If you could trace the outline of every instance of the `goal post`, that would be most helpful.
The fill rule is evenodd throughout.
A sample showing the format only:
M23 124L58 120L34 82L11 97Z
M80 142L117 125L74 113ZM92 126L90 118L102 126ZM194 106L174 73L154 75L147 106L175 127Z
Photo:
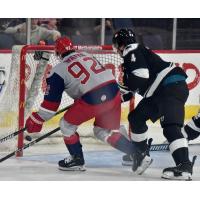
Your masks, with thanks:
M4 133L10 133L17 130L24 128L25 123L26 119L32 111L37 111L43 99L44 92L46 88L46 78L51 69L56 65L59 61L57 57L54 53L54 46L44 45L27 45L25 46L14 46L12 50L12 58L10 71L8 84L1 103L5 106L3 110L0 106L0 119L3 119L0 123L0 127L4 127L5 130ZM113 50L112 46L77 46L75 47L77 51L85 51L91 54L106 68L111 69L117 80L118 80L122 74L120 69L122 61L121 57ZM56 128L59 124L59 120L61 116L59 115L44 124L42 131L38 134L31 134L35 137L39 136L51 130ZM93 136L92 131L92 124L87 123L78 129L81 137L88 137ZM48 52L49 56L49 61L39 60L39 61L34 59L34 55L36 51L43 52ZM67 94L63 94L62 101L59 110L73 103L73 99L70 98ZM23 131L18 136L17 147L21 149L24 143ZM126 104L122 112L122 120L127 121L127 112L129 109L129 104ZM22 156L24 152L18 152L16 156ZM57 134L61 137L61 132Z

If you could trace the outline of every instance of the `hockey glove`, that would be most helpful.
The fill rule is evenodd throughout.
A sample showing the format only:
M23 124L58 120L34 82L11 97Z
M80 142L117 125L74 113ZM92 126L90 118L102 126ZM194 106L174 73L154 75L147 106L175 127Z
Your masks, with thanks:
M133 96L133 92L129 91L131 92L129 92L125 94L121 94L121 102L126 102L130 100L131 100L131 99Z
M48 52L44 51L35 51L34 57L35 58L33 59L38 61L42 59L48 61L49 61L49 57Z
M125 102L131 100L131 99L134 95L134 92L130 91L128 87L118 84L120 89L121 97L121 102Z
M30 117L26 120L26 124L25 126L26 128L28 133L31 133L40 132L42 128L44 120L36 113L38 112L33 112Z
M35 51L35 53L33 57L35 58L33 59L38 61L42 59L49 61L47 60L49 60L49 56L47 56L45 55L49 52L41 51ZM47 45L47 41L40 41L38 45L43 45L41 46Z
M43 52L41 51L35 51L34 58L34 60L40 60L42 56Z

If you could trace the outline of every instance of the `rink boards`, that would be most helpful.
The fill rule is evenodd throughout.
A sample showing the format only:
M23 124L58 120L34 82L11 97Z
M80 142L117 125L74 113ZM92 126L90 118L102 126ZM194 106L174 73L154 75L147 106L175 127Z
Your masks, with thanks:
M177 51L168 51L164 50L166 51L156 51L162 58L168 61L172 61L174 62L185 70L188 75L187 83L190 90L190 95L186 103L186 112L185 119L187 120L197 113L200 107L200 87L199 83L200 79L200 51L185 51L181 50ZM5 51L1 50L0 53L0 102L1 104L1 99L4 94L6 87L7 82L9 81L7 76L9 73L10 66L11 60L11 55L10 51ZM4 119L0 119L0 127L5 128L5 125L9 127L12 122L12 120L16 118L18 114L13 112L9 112L9 109L4 115ZM122 111L122 122L126 123L127 119L127 115L129 111L129 107L128 104L126 104L122 106L123 113ZM50 126L58 124L58 122L61 116L59 115L48 122L47 121L46 126ZM136 96L136 104L141 99L137 94ZM91 124L91 122L88 122L84 124L87 126L87 124Z

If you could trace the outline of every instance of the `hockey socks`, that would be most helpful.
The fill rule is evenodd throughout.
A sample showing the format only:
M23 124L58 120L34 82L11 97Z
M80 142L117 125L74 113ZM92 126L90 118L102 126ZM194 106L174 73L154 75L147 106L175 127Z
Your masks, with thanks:
M120 133L116 132L117 133L114 133L110 136L108 137L107 142L113 147L118 150L130 155L131 154L132 154L135 148L134 147L133 143L130 141L124 136Z
M80 142L78 133L75 133L75 134L69 137L64 137L64 141L67 148L70 154L71 155L65 158L66 159L61 160L58 162L59 168L60 170L69 171L85 171L84 163L85 164L83 153L82 150L82 146Z
M82 147L81 143L80 142L78 133L73 134L72 136L68 137L64 137L64 141L67 148L71 156L72 155L78 155L83 156Z

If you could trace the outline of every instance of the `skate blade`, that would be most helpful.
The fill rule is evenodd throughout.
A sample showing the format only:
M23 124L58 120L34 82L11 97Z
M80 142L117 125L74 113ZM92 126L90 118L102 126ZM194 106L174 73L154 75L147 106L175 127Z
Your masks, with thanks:
M162 174L161 178L170 180L174 180L187 181L191 181L192 179L192 177L190 173L185 173L187 172L183 173L182 172L182 176L174 176L173 173L168 173Z
M59 168L58 166L59 170L64 171L86 171L86 170L85 166L76 166L68 168L59 166Z
M133 172L138 175L142 175L151 164L153 161L153 159L149 157L148 157L144 159L141 164L137 169L137 170Z

